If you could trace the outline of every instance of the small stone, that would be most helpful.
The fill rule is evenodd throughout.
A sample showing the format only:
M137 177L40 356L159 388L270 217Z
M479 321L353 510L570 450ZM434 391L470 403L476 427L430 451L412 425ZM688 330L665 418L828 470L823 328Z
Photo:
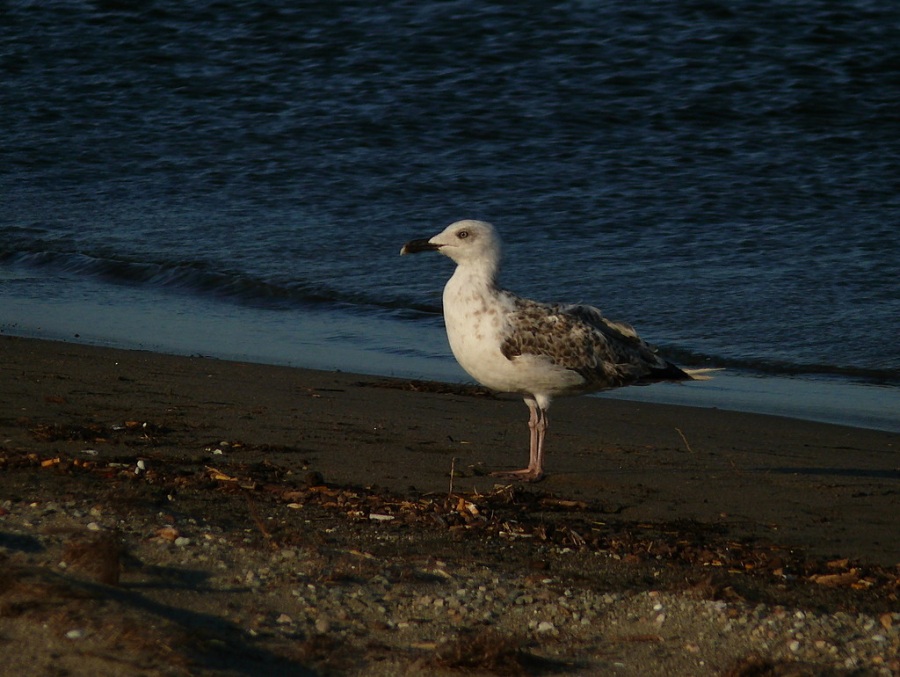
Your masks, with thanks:
M323 634L330 632L331 626L330 621L324 617L318 617L315 622L315 628L318 633Z
M87 530L96 532L102 530L102 528L98 523L94 522L91 522L87 524Z
M65 636L69 639L74 640L81 639L84 635L84 631L79 629L74 629L67 632Z
M168 541L173 541L178 538L179 534L178 530L173 527L162 527L156 532L157 536L163 540Z
M547 621L543 621L538 624L537 628L537 632L542 634L554 632L556 629L553 623Z
M191 539L187 537L179 536L174 540L174 544L178 547L185 547L191 543Z
M285 613L281 613L276 619L276 623L281 624L292 624L293 620L291 616Z

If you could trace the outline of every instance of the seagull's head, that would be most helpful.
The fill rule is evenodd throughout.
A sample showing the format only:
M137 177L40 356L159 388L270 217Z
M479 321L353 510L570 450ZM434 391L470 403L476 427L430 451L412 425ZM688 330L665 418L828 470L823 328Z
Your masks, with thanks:
M400 255L429 251L438 251L452 259L458 264L463 264L484 261L496 266L500 253L500 239L494 228L490 223L474 220L462 220L449 225L444 231L428 239L417 239L406 243L400 251Z

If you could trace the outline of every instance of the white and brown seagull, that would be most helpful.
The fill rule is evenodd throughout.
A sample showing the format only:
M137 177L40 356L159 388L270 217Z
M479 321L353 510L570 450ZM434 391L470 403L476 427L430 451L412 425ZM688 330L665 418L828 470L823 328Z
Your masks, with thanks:
M498 287L497 279L501 255L500 239L493 226L483 221L463 220L452 224L433 238L408 241L401 249L401 255L427 251L438 251L455 261L458 266L443 291L443 310L447 334L453 354L464 370L476 380L492 390L522 394L530 412L530 457L528 466L521 470L492 473L496 476L527 481L539 481L544 475L544 442L548 424L547 411L554 397L581 394L624 386L666 381L703 380L706 370L684 370L659 356L654 348L642 340L630 325L605 318L598 309L587 305L542 303L522 298Z

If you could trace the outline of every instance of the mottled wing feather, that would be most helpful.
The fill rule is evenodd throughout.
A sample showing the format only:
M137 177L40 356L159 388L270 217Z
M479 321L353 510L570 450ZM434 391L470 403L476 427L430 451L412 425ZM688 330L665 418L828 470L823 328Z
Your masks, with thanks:
M510 331L500 349L509 360L522 355L532 355L546 358L553 364L577 372L592 387L615 387L636 382L667 366L666 362L657 356L654 348L640 339L631 325L607 320L597 308L581 305L552 305L516 298L514 308L508 315Z

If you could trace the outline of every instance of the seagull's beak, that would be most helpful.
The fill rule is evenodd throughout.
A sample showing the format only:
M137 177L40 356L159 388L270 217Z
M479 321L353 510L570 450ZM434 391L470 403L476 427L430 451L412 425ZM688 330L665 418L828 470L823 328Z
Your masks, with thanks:
M417 239L408 242L401 248L400 255L403 255L428 251L437 251L443 246L432 242L428 239Z

